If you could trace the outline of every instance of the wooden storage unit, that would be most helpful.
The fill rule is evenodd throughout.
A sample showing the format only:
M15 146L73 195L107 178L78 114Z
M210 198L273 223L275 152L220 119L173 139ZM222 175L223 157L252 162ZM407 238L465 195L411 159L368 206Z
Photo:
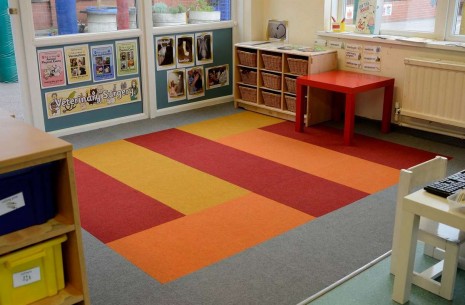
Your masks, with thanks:
M32 127L18 120L0 115L0 142L3 146L0 150L0 174L7 173L41 164L56 162L56 180L53 186L57 203L57 216L43 224L29 227L0 236L0 256L40 243L65 234L67 239L62 245L64 275L65 279L65 288L59 291L57 295L42 299L31 304L69 305L73 304L90 305L82 242L82 237L75 184L74 169L72 153L72 145L64 141Z
M295 79L300 75L314 74L337 69L337 54L336 50L312 51L307 47L296 48L291 45L278 42L263 42L253 41L251 42L239 43L235 45L234 92L235 106L288 120L295 121ZM331 93L313 88L312 92L307 92L307 100L311 100L307 115L307 125L314 124L329 120L331 116ZM251 99L251 94L256 96Z

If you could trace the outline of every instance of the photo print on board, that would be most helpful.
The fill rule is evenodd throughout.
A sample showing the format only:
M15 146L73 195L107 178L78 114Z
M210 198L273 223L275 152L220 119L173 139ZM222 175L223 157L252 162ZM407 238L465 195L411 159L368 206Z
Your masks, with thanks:
M205 89L204 80L204 71L203 66L197 66L190 68L186 69L187 82L188 94L188 99L193 99L199 97L205 96L205 92L204 87Z
M196 59L197 65L213 63L213 36L212 32L207 32L205 33L196 33L195 35L196 49Z
M207 79L206 84L206 89L208 90L220 87L229 85L229 65L227 64L225 65L218 66L206 68L206 75Z
M176 67L176 63L175 40L175 36L167 36L165 37L156 37L156 62L157 70L165 70L172 69Z
M167 84L168 102L173 102L186 99L185 80L185 69L175 69L167 71Z
M193 66L195 57L194 56L194 34L189 34L187 35L182 35L176 36L176 48L177 66L178 68L187 67Z

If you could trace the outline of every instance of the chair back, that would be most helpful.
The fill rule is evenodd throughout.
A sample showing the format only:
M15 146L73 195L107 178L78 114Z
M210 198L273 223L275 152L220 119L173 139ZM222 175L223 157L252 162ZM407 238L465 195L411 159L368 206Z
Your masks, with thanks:
M447 167L447 158L440 156L436 156L436 157L407 169L403 169L400 171L396 202L396 208L394 229L393 238L393 252L391 258L391 273L395 274L394 266L396 266L397 254L395 250L397 247L397 242L399 238L400 222L402 203L403 198L417 189L425 186L432 182L439 180L446 177ZM420 229L430 232L437 232L439 224L423 217L420 220Z

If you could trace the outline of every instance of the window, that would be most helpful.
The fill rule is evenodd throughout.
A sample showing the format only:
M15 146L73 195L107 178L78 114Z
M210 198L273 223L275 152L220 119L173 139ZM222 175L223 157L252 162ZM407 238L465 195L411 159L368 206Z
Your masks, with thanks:
M231 0L152 0L152 9L153 27L180 25L186 24L205 23L217 22L231 19Z
M434 0L384 0L381 19L380 34L423 37L441 40L465 41L465 23L461 22L464 11L464 0L446 0L442 1ZM354 24L353 17L359 0L332 0L333 15L345 17L347 28Z
M35 37L100 32L108 32L120 30L137 28L137 21L136 0L116 1L118 0L69 0L65 1L47 0L31 0L35 33ZM122 17L117 19L118 8L126 12Z
M31 0L35 33L36 37L84 33L109 32L127 29L138 29L138 23L136 6L137 0ZM225 21L231 19L231 0L151 0L153 27L169 26L192 23L201 23ZM127 14L122 18L117 16L121 8Z

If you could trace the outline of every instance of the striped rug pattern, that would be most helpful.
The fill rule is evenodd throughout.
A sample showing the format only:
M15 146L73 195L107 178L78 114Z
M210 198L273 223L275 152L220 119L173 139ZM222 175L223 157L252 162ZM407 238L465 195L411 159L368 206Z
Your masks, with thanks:
M168 283L268 240L294 228L396 184L399 170L432 158L435 154L356 134L352 146L343 146L342 131L322 126L308 127L304 133L295 133L293 123L250 112L236 114L140 136L81 149L74 152L78 195L83 228L161 283Z

